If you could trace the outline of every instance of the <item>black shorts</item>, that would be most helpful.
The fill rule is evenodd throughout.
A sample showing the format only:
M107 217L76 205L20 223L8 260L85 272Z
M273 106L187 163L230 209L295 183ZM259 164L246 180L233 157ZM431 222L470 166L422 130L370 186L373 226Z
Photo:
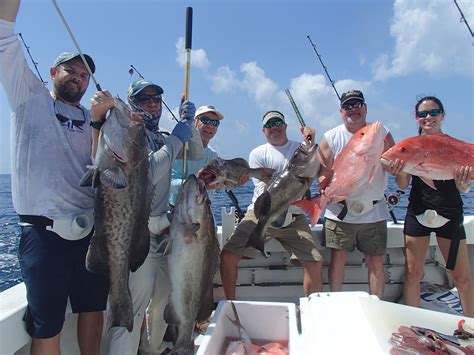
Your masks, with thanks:
M74 313L101 311L106 309L106 305L109 288L108 277L91 273L85 269L85 258L92 234L80 240L75 241L65 240L55 233L38 226L26 226L22 228L19 249L19 259L23 280L26 286L28 305L23 319L26 323L26 329L31 338L50 338L56 335L61 331L65 318L65 314L68 298L70 299L71 307Z
M405 218L404 227L404 234L409 236L416 237L423 237L430 236L431 232L435 232L436 236L450 240L454 239L461 240L466 239L466 234L463 223L463 215L461 215L459 219L451 220L444 225L438 228L433 228L427 227L418 222L414 213L408 210Z

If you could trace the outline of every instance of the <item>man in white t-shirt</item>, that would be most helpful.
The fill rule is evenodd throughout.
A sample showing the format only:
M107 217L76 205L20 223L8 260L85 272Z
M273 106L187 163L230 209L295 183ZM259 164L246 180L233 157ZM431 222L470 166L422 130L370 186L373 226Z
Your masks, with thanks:
M278 240L286 250L290 252L292 261L298 262L304 269L303 289L306 296L314 292L322 291L322 258L313 240L311 230L303 214L292 211L294 219L290 224L284 227L278 228L272 226L268 228L266 236ZM255 186L252 202L245 216L239 224L230 238L225 245L221 254L220 273L226 298L230 300L235 299L236 283L239 263L242 258L255 258L256 248L246 246L249 236L255 228L258 222L253 210L253 204L266 188L267 184L257 179L251 178ZM251 168L271 168L278 172L282 171L300 144L299 142L288 140L286 131L287 127L283 114L277 111L269 111L263 117L263 132L268 142L252 150L249 156L249 164ZM300 130L308 146L314 143L315 130L306 126Z
M85 257L92 234L94 201L92 188L80 186L80 181L91 162L91 114L80 102L90 82L90 73L78 53L63 52L54 62L50 70L52 92L48 91L41 80L31 71L26 62L20 42L13 31L19 7L19 0L0 1L0 78L12 110L11 122L12 180L12 194L14 207L19 216L21 231L18 255L23 279L26 287L28 303L24 317L26 330L32 338L30 354L60 354L60 333L64 323L66 307L69 299L73 313L78 313L78 340L81 354L99 354L103 317L108 291L108 281L106 277L88 272L85 267ZM96 70L91 56L84 55L91 72Z
M380 163L376 169L375 176L367 188L355 197L360 202L367 206L362 214L352 214L350 206L346 206L348 213L343 213L344 206L339 203L327 205L324 217L324 245L331 249L331 259L328 272L331 291L341 291L344 278L344 269L347 253L353 251L355 247L365 254L365 260L368 270L370 293L376 295L382 300L384 287L384 277L383 256L385 252L387 240L387 232L386 221L389 217L388 209L384 200L384 193L387 183L387 174ZM352 90L341 95L341 106L340 111L343 123L325 133L319 147L321 155L320 181L324 180L329 181L332 173L331 168L336 157L347 144L355 132L366 125L367 106L362 91ZM393 137L385 126L386 133L384 144L384 151L394 145Z

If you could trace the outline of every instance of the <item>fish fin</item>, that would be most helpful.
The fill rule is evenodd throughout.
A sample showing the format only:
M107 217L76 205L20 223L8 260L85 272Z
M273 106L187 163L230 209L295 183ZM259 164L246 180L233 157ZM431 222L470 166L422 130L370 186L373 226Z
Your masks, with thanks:
M107 169L100 174L100 182L104 185L112 188L119 189L125 188L128 184L126 176L124 172L120 167L116 166L115 168Z
M93 180L95 173L95 168L91 168L93 167L90 168L85 172L80 181L79 185L82 187L88 187L93 186Z
M213 279L209 278L207 285L203 285L203 288L201 294L200 303L200 307L196 316L196 320L200 322L208 320L214 308L213 291Z
M433 180L426 177L420 176L419 177L424 183L430 187L435 190L437 190L436 186L434 184Z
M268 183L272 178L275 171L274 169L270 168L259 168L255 169L255 174L252 176L262 181L263 182Z
M271 196L270 194L266 189L257 199L254 204L254 211L255 215L259 220L264 212L269 210L271 206Z
M268 258L268 256L265 252L264 247L265 244L264 231L261 231L261 228L258 223L257 225L249 236L247 242L246 247L252 247L260 251L264 257Z
M300 208L307 214L311 221L311 226L315 226L317 223L322 212L323 207L322 206L323 201L322 200L322 194L317 196L313 197L309 200L303 199L305 200L300 200L293 203L292 205L296 206Z
M171 325L178 325L180 324L179 319L177 315L171 302L166 305L164 312L164 318L166 322L167 323Z
M86 256L86 269L91 272L96 274L105 275L109 275L108 258L108 253L105 242L106 240L105 236L98 234L96 230L93 236L91 239Z

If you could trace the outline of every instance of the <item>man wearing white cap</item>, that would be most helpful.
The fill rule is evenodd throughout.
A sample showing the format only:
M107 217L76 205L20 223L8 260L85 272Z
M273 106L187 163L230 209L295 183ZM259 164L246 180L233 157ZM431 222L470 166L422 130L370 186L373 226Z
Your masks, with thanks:
M291 260L304 268L303 289L306 296L314 292L322 291L322 257L315 245L310 228L300 209L289 211L294 219L287 225L280 227L270 227L267 232L268 236L277 239L291 255ZM246 246L249 236L255 228L258 222L253 209L253 205L259 196L263 193L267 186L265 182L252 178L255 187L252 202L245 215L224 247L221 255L220 272L225 295L227 299L232 300L236 298L236 284L238 273L238 264L242 258L256 258L256 248ZM249 164L251 168L271 168L278 172L282 171L301 143L287 139L287 125L283 114L278 111L270 111L264 114L262 124L267 143L253 149L249 156ZM312 145L314 141L315 131L312 127L300 128L307 145Z
M210 161L218 157L217 152L209 146L209 143L216 134L221 121L225 118L221 112L220 112L213 106L207 105L209 106L202 106L197 109L194 119L194 123L200 133L204 150L204 158L197 160L186 160L185 173L183 175L183 160L175 160L172 167L170 203L173 206L175 202L180 189L185 178L191 174L195 174Z

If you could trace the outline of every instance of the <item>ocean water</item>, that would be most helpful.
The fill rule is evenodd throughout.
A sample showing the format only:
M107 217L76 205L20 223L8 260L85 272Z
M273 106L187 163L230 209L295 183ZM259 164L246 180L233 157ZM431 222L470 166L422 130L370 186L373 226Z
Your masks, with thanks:
M22 281L19 264L17 256L19 237L18 217L13 209L11 197L11 182L10 175L0 174L0 292L17 284ZM216 224L220 224L221 220L221 208L225 206L228 210L232 206L232 202L225 192L223 191L214 194L212 202L213 211ZM244 212L250 203L253 193L253 186L250 182L244 186L233 190L239 202L239 205ZM399 204L393 207L393 211L397 220L403 221L408 200L408 196L402 194L400 200ZM466 194L462 194L464 202L465 215L470 215L474 214L474 190ZM397 187L392 177L390 177L387 192L387 194L391 194L397 191ZM317 187L312 187L313 194Z

